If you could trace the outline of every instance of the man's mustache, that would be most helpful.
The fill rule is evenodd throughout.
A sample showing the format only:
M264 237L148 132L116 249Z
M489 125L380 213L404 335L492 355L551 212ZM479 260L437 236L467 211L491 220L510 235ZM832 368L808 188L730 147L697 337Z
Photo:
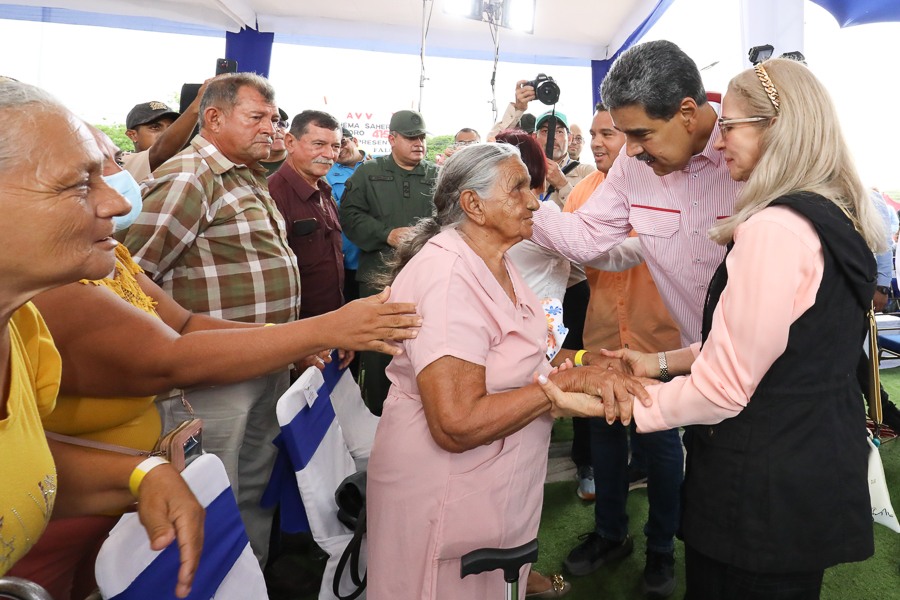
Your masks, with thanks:
M644 152L635 156L636 159L647 163L654 162L657 158L646 152Z
M315 164L320 164L333 165L334 161L332 159L316 158L311 161Z

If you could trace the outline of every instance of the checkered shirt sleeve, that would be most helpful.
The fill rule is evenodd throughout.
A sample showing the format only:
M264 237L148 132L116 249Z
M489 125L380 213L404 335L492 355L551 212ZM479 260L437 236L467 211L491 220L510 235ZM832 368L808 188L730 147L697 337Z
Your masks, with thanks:
M296 260L288 245L286 225L269 194L264 172L259 173L252 168L231 163L209 142L198 136L186 150L167 162L142 184L143 206L141 214L130 227L124 242L140 266L181 305L194 312L236 321L284 323L296 319L300 301L299 275Z

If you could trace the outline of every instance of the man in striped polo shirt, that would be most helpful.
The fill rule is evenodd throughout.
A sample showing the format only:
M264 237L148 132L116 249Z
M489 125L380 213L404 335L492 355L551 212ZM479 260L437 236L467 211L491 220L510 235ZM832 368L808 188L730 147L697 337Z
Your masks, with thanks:
M647 264L666 307L679 326L683 346L700 341L702 313L708 282L725 255L725 248L711 241L705 233L718 219L732 215L741 184L733 181L721 153L712 147L719 135L716 110L709 104L697 65L672 42L658 41L633 46L616 60L600 89L615 125L626 137L626 145L609 172L606 180L580 209L570 214L542 209L535 213L533 241L557 251L578 264L590 261L622 242L632 229L638 234ZM641 588L648 597L668 597L674 590L674 537L680 517L679 495L683 472L683 457L677 429L651 435L659 436L652 445L644 443L648 464L648 497L652 508L644 532L647 538L647 560ZM596 528L571 552L564 565L574 575L585 575L609 561L630 554L633 549L625 506L628 490L627 435L620 423L613 424L605 436L594 436L593 443L605 445L603 451L618 457L611 469L596 473Z

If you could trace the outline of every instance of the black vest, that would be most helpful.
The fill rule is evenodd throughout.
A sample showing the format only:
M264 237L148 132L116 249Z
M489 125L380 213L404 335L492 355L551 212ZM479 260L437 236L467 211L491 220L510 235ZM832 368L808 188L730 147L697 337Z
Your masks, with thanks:
M813 306L790 326L787 348L767 372L746 407L739 415L712 426L692 426L684 437L688 452L683 494L682 532L685 542L704 555L750 571L770 573L819 570L840 563L864 560L874 553L871 509L867 484L867 449L864 405L855 373L866 332L865 314L874 293L876 267L873 255L840 208L822 197L802 192L777 199L772 205L786 205L812 222L824 249L824 275ZM711 326L712 315L727 282L728 274L724 260L710 282L701 335L705 343Z

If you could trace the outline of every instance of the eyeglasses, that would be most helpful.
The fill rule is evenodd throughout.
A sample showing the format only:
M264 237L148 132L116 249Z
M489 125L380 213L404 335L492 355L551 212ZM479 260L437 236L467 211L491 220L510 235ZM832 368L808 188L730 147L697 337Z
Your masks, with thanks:
M775 117L748 117L750 118L732 119L727 119L719 118L718 123L720 131L720 135L724 141L727 137L728 133L735 125L754 123L765 121L770 121Z
M572 138L572 143L584 143L585 139L581 136L574 136L576 137Z

